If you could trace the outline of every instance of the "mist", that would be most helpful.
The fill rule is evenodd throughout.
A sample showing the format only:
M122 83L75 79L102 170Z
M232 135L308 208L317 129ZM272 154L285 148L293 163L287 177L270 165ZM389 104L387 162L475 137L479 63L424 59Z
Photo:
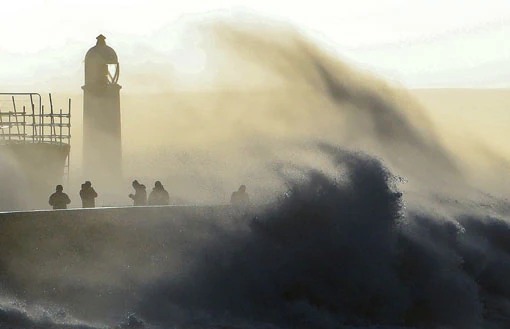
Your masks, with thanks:
M149 185L155 180L166 182L178 202L217 203L226 202L232 190L242 183L247 184L256 198L263 200L282 192L285 188L284 182L274 175L274 167L290 164L326 169L328 165L313 146L318 143L325 143L353 150L362 150L384 160L386 165L409 182L408 187L440 190L453 184L445 184L445 180L456 179L460 184L462 176L454 156L446 149L421 105L407 92L350 67L328 51L320 48L292 29L286 27L216 24L201 27L203 44L193 45L206 53L207 63L203 71L192 75L199 87L186 91L171 91L175 86L161 72L172 71L160 64L161 68L143 72L152 79L140 83L151 86L152 91L144 95L125 85L121 93L124 170L127 189L132 179L139 178ZM73 130L73 172L82 180L80 164L80 115L75 115ZM138 86L135 71L132 77L128 72L126 80L133 86Z
M1 309L34 326L58 328L72 324L79 328L113 327L127 318L118 328L262 327L281 328L404 327L503 328L508 324L510 291L504 279L509 273L509 248L503 237L508 230L509 202L500 196L505 190L495 180L473 179L473 168L463 163L466 150L492 160L501 156L485 147L456 149L457 140L448 140L447 125L437 125L439 119L409 92L354 68L328 50L288 26L218 23L200 25L204 44L194 45L206 54L207 64L201 73L193 72L193 79L200 80L202 88L175 92L165 65L143 72L151 93L137 93L134 89L139 72L128 73L121 93L124 190L119 189L113 199L101 200L101 189L98 205L127 205L130 181L136 179L150 187L156 179L164 183L175 205L215 205L194 207L96 209L44 213L44 221L34 214L20 215L11 221L2 221L4 252L0 253L0 268L6 277L4 290L14 307ZM77 206L77 186L86 179L81 166L81 115L74 110L70 194ZM246 184L254 207L244 212L224 206L240 184ZM19 299L42 307L51 315L42 319ZM479 170L494 171L493 164ZM73 97L74 104L80 104L81 97ZM505 168L503 154L499 168Z
M231 192L241 184L247 184L257 199L263 202L284 191L286 185L273 173L275 167L291 163L327 170L328 164L313 145L324 143L365 152L377 157L406 183L402 188L435 193L448 189L466 192L464 185L470 185L469 190L492 190L501 195L507 192L506 184L494 173L506 168L508 152L499 153L500 161L493 161L500 150L501 138L479 138L481 142L467 140L466 134L477 127L453 117L454 113L462 114L450 100L392 85L350 65L325 45L313 41L298 30L283 24L266 24L236 21L232 22L213 21L199 24L188 31L190 39L182 38L182 52L188 54L189 62L175 61L175 57L149 51L156 59L148 59L146 65L124 63L120 53L120 61L123 67L119 83L123 86L121 93L122 137L124 184L111 189L108 182L95 182L108 197L99 202L105 205L126 205L131 180L138 179L150 188L156 179L164 182L171 192L174 203L226 203ZM80 206L76 196L82 182L90 179L82 168L83 96L79 94L59 93L57 89L52 94L57 107L71 97L73 102L71 164L69 188L74 206ZM184 68L194 66L194 71ZM487 112L487 119L494 116ZM480 120L478 115L471 120Z

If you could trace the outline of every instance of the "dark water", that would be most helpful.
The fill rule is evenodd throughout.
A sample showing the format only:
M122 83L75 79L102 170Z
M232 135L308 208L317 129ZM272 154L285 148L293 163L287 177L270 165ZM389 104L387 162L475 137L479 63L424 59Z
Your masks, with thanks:
M49 214L46 221L22 217L2 223L1 260L3 299L1 304L0 323L2 328L205 328L376 328L390 327L447 328L508 328L510 322L510 228L508 221L509 204L496 200L483 204L458 200L439 200L434 210L415 210L398 191L398 180L377 160L369 156L321 146L339 168L341 179L334 179L318 171L303 172L302 178L288 180L289 192L269 206L244 213L224 207L177 211L165 219L164 210L137 209L106 218L76 211L74 221Z

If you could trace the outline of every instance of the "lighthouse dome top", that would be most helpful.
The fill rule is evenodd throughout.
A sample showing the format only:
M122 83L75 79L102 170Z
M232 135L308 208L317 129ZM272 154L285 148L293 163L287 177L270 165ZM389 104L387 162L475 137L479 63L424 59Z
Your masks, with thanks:
M88 50L85 57L85 85L96 90L101 90L108 86L114 85L118 87L117 82L119 78L119 73L120 71L118 59L116 52L110 47L106 45L105 38L103 35L99 35L96 39L97 39L96 45Z
M85 62L93 61L96 62L102 62L102 64L118 64L118 58L116 52L111 47L107 46L105 40L106 39L102 34L96 37L97 41L95 46L89 49L85 57Z

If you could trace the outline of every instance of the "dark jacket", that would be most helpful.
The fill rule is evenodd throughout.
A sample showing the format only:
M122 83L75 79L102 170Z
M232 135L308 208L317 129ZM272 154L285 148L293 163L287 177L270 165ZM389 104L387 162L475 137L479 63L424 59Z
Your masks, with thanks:
M154 187L149 196L148 203L150 205L168 205L169 203L169 195L167 191L162 187L158 188L159 187Z
M141 184L140 184L133 188L135 188L135 194L130 194L129 197L134 201L133 204L135 206L143 206L147 205L147 196L146 189L145 185Z
M59 191L57 191L51 195L49 199L49 203L53 208L54 209L67 209L67 206L71 201L66 193Z
M232 193L231 198L231 204L235 206L248 206L250 203L249 195L245 192L240 191L236 191Z
M84 186L80 191L80 196L82 200L82 207L85 208L94 208L95 206L95 199L98 195L94 189L94 188L90 186L88 187Z

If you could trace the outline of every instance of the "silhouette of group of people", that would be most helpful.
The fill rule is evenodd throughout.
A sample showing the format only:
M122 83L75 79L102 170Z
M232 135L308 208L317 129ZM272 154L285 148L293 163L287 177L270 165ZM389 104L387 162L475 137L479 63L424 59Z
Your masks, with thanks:
M133 200L133 206L160 205L169 205L170 200L169 195L160 181L156 181L154 186L147 199L147 194L145 185L141 184L135 179L132 183L135 193L128 194L128 197ZM95 200L98 196L90 181L87 181L81 185L81 189L79 193L82 203L82 208L95 208ZM63 185L56 185L56 192L51 195L49 199L49 203L55 210L60 209L67 209L67 205L71 203L69 196L63 192ZM241 185L238 190L232 193L230 202L233 206L240 207L247 207L250 203L249 195L247 194L245 185Z
M157 205L168 205L170 200L169 199L169 194L164 187L160 181L156 181L153 189L147 199L147 194L145 185L141 184L136 180L131 183L136 193L128 195L133 201L134 206Z
M98 196L98 195L92 186L91 181L87 181L81 185L81 189L79 193L82 201L82 208L95 208L95 200ZM71 203L69 196L63 192L63 185L56 185L56 192L51 195L49 199L49 203L53 208L54 210L63 209L67 209L67 205Z

